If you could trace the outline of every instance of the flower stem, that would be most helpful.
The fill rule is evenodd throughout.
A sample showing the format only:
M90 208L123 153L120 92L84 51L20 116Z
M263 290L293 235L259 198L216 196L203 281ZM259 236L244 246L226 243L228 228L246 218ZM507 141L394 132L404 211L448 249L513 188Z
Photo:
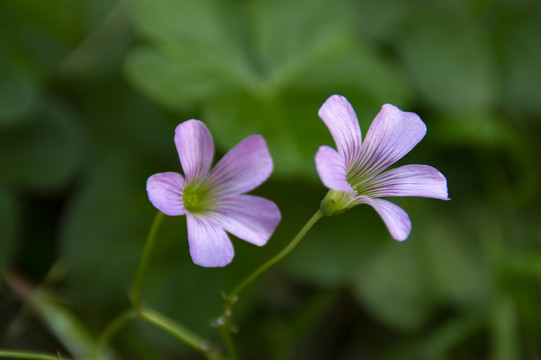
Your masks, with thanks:
M224 310L222 314L217 320L216 322L225 345L226 345L230 359L235 360L237 359L237 354L233 343L229 333L232 327L230 320L232 316L232 306L236 301L239 294L243 289L251 283L270 267L275 264L291 252L298 244L317 221L323 216L322 212L319 209L308 221L288 245L280 252L258 268L234 288L225 298Z
M319 209L308 221L290 243L280 252L258 268L240 283L225 297L225 303L226 301L224 314L228 312L228 311L240 292L270 267L279 261L291 252L298 244L315 223L323 216L322 212Z
M231 332L229 327L227 327L227 324L218 324L218 329L222 338L224 344L227 351L228 356L228 360L238 360L238 357L235 345L231 337Z
M206 339L201 337L190 330L168 318L162 314L156 311L146 307L140 307L139 312L140 316L145 320L153 324L169 333L204 355L208 360L221 360L222 358L218 350L212 346L212 344Z
M163 213L158 211L155 217L148 235L146 240L145 245L141 259L138 267L136 276L130 295L130 299L134 307L138 309L140 305L140 293L145 272L149 262L155 243L157 233L164 217Z
M49 360L68 359L56 354L50 354L41 352L29 351L12 350L4 349L0 349L0 357L4 358L19 359L42 360Z

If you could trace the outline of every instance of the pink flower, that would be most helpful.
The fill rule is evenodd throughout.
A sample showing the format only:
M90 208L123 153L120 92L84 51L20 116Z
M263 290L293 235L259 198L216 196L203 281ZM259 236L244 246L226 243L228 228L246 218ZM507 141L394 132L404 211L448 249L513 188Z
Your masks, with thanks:
M175 172L169 172L154 174L147 180L147 190L149 199L156 208L168 216L186 215L190 253L194 263L206 267L221 267L230 263L234 255L234 249L226 231L244 240L259 246L265 245L281 219L281 215L276 205L271 201L260 197L242 194L255 188L264 182L272 172L273 164L265 141L260 135L253 135L243 140L232 149L211 169L214 153L214 143L208 128L199 120L189 120L177 126L174 139L185 177Z
M320 108L319 114L329 129L337 146L338 151L326 146L321 146L315 157L317 171L324 185L332 190L322 202L322 211L328 215L339 213L359 204L367 204L373 207L383 220L393 238L400 241L404 240L409 236L411 229L411 222L406 212L396 204L379 198L397 196L416 196L448 200L447 182L444 176L435 168L425 165L406 165L382 172L399 160L418 144L426 133L426 126L416 113L405 112L390 104L385 104L371 125L363 143L361 132L355 112L345 97L333 94Z

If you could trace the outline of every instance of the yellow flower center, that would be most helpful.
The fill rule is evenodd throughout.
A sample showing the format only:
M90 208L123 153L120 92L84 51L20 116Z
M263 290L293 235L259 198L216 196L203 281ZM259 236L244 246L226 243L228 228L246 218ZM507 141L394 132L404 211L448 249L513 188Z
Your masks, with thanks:
M183 199L184 207L188 212L195 213L200 213L205 211L209 209L210 202L210 198L208 188L202 184L189 184L185 186L183 193Z

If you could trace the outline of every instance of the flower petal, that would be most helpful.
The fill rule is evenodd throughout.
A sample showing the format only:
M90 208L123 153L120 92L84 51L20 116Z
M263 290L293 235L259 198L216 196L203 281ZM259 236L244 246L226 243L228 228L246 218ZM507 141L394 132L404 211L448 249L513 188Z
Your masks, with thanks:
M209 130L201 121L192 119L179 124L176 129L174 138L180 160L187 182L207 174L211 167L214 154L214 145L212 137Z
M405 112L394 106L389 104L385 104L374 120L369 129L362 147L361 152L360 160L358 165L348 178L357 178L377 174L400 159L415 147L422 139L426 133L426 126L417 114L410 112Z
M187 221L188 237L190 252L193 262L198 265L205 267L222 267L230 263L234 255L234 250L231 242L224 230L208 219L197 217L187 212Z
M172 216L185 214L185 211L182 198L182 193L184 188L185 182L184 178L180 174L173 172L166 172L152 175L147 181L146 187L149 199L156 208L165 214Z
M376 197L393 196L413 196L435 198L443 200L449 200L446 179L438 170L430 166L424 165L407 165L384 172L378 175L367 186L366 191L370 193L370 196Z
M411 231L411 222L407 213L402 208L395 204L386 200L371 198L367 196L361 196L356 199L356 202L360 204L364 203L373 207L383 220L391 235L395 240L402 241L407 239Z
M316 169L323 184L328 188L334 190L347 191L349 192L354 191L349 184L346 177L346 167L345 160L333 149L327 146L321 146L315 156Z
M252 135L243 140L230 150L216 165L209 174L209 180L213 182L214 190L219 194L240 194L251 190L263 183L269 176L273 169L272 159L265 141L260 135Z
M345 97L338 95L331 95L319 109L318 115L325 123L332 135L337 147L339 154L343 156L347 165L355 161L359 154L362 142L362 137L357 117L352 106Z
M239 195L219 201L219 209L213 220L221 225L228 232L239 238L259 246L265 245L268 240L271 236L281 219L280 211L274 202L260 197L247 195Z

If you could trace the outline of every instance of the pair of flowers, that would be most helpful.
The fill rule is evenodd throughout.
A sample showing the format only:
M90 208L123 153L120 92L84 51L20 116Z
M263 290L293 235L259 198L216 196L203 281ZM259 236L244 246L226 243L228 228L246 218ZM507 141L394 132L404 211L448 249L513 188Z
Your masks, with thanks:
M174 172L156 173L147 180L147 191L150 200L155 207L166 215L186 215L190 253L194 263L207 267L221 267L230 263L234 255L234 249L226 231L242 239L259 246L265 245L282 218L277 206L271 201L260 197L243 194L260 185L269 177L274 167L265 140L259 135L249 136L234 147L211 169L214 152L214 145L211 134L205 125L197 120L189 120L177 126L174 138L184 175ZM367 204L373 207L383 220L393 238L400 241L405 240L411 231L411 222L406 212L395 204L380 197L405 196L417 196L448 200L446 179L437 169L426 165L406 165L382 172L388 167L399 160L419 143L426 133L426 126L416 113L402 111L393 105L385 104L372 123L363 142L358 120L352 107L345 97L333 94L320 108L319 114L329 129L337 146L337 150L327 146L321 146L315 156L316 167L321 180L326 187L331 189L322 202L321 209L324 215L338 214L358 204Z

